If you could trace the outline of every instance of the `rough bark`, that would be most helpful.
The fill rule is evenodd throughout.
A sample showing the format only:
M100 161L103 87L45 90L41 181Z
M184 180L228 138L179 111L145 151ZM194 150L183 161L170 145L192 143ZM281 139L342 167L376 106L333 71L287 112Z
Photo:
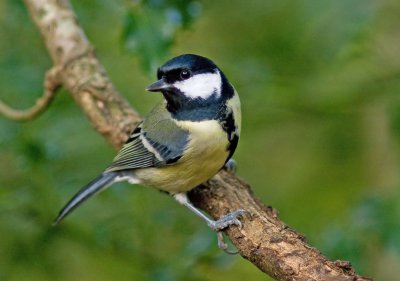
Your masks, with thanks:
M264 272L278 280L372 280L356 274L350 263L341 261L329 261L317 250L309 246L302 235L291 229L279 219L274 209L265 205L253 195L249 185L234 175L227 172L222 171L211 180L191 192L190 197L194 203L215 218L239 208L245 209L250 213L243 218L243 228L232 227L225 231L242 256L251 262ZM68 0L24 0L34 21L40 30L55 67L60 68L59 77L62 85L69 90L75 100L96 130L104 136L108 142L116 148L121 147L130 132L139 122L139 116L119 93L115 89L111 83L103 67L95 56L94 50L78 23Z
M31 0L25 0L26 4L34 21L38 27L44 39L48 51L55 66L59 71L59 78L63 86L68 89L73 97L90 121L94 128L104 136L109 143L118 149L125 141L129 132L139 123L139 116L127 102L116 90L110 81L103 66L99 62L95 55L94 49L79 25L71 7L69 1Z

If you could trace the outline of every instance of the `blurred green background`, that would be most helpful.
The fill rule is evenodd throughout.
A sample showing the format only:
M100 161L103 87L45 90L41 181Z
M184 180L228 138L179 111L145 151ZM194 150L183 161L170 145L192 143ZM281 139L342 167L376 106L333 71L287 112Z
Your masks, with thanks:
M211 58L222 68L241 95L243 114L242 135L235 158L239 165L238 174L250 182L258 198L278 209L283 220L307 237L309 241L331 259L350 260L360 274L390 281L400 274L400 191L399 176L400 154L400 2L396 0L298 1L278 0L167 1L163 0L131 1L71 1L79 19L116 86L141 114L145 115L161 97L144 91L145 87L155 79L154 68L171 56L183 53L197 53ZM48 110L33 122L18 123L0 117L0 280L211 280L269 280L251 264L238 256L228 256L217 249L215 235L199 219L165 195L152 189L119 184L87 203L58 227L50 226L60 208L78 189L103 170L116 152L94 131L67 92L62 91ZM18 108L28 108L41 94L44 73L52 64L39 35L21 1L3 0L0 5L0 99Z

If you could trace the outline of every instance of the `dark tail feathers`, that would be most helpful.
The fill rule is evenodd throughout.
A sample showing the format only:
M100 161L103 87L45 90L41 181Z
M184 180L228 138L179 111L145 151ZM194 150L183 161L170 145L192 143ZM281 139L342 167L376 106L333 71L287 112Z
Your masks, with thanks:
M112 184L115 180L118 174L113 172L104 173L99 176L81 189L63 208L59 213L53 224L56 225L61 222L64 218L76 208L85 201L94 195L102 191Z

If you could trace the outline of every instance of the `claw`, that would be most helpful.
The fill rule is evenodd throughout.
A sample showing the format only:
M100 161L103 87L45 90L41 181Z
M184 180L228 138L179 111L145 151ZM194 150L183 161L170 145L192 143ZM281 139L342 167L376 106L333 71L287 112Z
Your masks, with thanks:
M226 253L232 255L238 254L238 251L231 251L228 249L228 245L225 243L223 233L221 230L231 225L236 225L241 229L243 228L243 224L241 222L237 217L243 215L247 212L243 209L239 209L237 210L232 212L225 215L219 219L215 221L212 221L208 223L209 227L213 229L215 231L217 231L218 245L218 247L224 251Z
M242 209L239 209L235 211L227 214L215 221L211 221L208 223L209 227L215 231L219 231L224 229L231 225L236 225L240 228L244 227L243 226L241 222L237 217L243 215L246 211Z
M181 204L188 208L197 215L207 222L208 226L213 230L217 232L218 242L218 247L224 251L229 254L237 254L237 252L232 252L228 250L228 245L224 242L224 238L222 230L232 225L237 225L240 229L244 226L238 218L239 216L243 216L247 211L243 209L239 209L223 216L218 220L214 221L209 218L200 211L193 206L188 199L186 193L176 193L172 196Z
M218 243L218 247L226 253L231 255L235 255L239 253L238 251L232 251L228 250L228 246L225 242L224 239L223 232L219 231L217 233Z

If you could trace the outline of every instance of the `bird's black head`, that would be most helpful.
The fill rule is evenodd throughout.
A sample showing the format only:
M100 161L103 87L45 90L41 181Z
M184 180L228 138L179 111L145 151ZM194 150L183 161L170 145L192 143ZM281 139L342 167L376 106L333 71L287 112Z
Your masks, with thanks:
M192 54L184 54L170 60L160 67L157 72L158 81L149 86L146 90L154 92L161 92L167 101L167 107L170 112L177 115L185 115L192 114L205 116L205 111L209 112L207 119L212 115L211 111L215 111L228 99L233 96L234 92L233 88L229 83L227 79L220 69L210 60L204 57Z
M169 80L173 82L186 79L193 75L205 73L215 73L218 68L212 61L204 57L196 55L189 54L185 54L174 58L170 60L158 69L157 78L160 79L164 76Z

